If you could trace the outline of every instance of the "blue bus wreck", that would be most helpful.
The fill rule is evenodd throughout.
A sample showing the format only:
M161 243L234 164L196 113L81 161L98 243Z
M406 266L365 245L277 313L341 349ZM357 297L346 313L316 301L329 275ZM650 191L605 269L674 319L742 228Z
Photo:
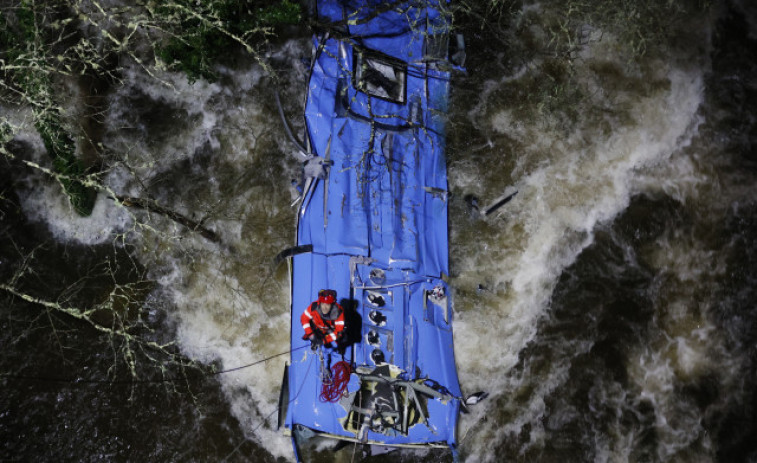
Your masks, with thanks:
M301 461L302 446L312 437L393 447L456 449L456 424L462 403L453 350L452 309L446 279L448 272L448 201L444 134L451 72L462 64L462 37L450 36L450 19L446 1L318 0L315 15L319 30L313 40L313 54L305 110L307 151L297 223L297 246L291 250L291 358L284 375L280 404L279 426L292 437L297 461ZM311 349L299 317L321 289L335 289L346 316L347 347L342 352L325 347ZM341 387L328 398L323 393L337 381ZM336 373L336 364L349 367Z

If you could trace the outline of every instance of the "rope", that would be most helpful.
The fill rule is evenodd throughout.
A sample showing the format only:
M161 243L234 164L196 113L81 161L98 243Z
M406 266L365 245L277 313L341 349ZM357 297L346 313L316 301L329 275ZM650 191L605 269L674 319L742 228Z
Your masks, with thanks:
M153 380L141 380L137 379L127 380L109 380L62 378L25 375L17 375L0 373L0 378L26 381L47 382L75 384L109 384L113 385L120 384L144 384L161 383L185 381L196 381L209 376L213 376L232 372L251 367L268 361L274 358L294 352L308 346L301 346L288 351L279 353L257 361L252 363L229 369L219 371L203 373L195 377L188 376L180 378L165 378Z
M280 356L289 354L308 346L304 345L287 351L279 353L263 359L246 365L216 372L211 373L208 375L215 375L227 373L247 368L267 361Z
M336 402L346 389L352 371L350 365L345 361L340 361L332 367L331 381L330 384L324 383L322 385L322 390L320 396L320 400L323 402Z

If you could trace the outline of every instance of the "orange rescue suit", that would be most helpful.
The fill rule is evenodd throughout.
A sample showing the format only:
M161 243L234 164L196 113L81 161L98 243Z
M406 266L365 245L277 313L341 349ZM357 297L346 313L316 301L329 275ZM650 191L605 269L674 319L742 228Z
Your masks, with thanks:
M314 328L321 334L325 344L335 342L341 335L345 325L344 316L344 312L341 306L335 302L332 306L331 309L327 314L323 314L318 307L318 301L312 303L303 313L301 317L301 321L305 334L302 339L308 339L314 332Z

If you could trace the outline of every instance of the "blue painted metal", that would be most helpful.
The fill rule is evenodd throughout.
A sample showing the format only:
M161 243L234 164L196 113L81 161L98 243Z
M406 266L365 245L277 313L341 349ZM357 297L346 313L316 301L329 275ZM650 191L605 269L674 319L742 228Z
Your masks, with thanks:
M446 57L446 41L450 20L445 1L422 0L416 1L328 0L317 2L317 19L326 26L313 40L314 53L305 112L308 143L313 156L304 170L309 176L298 215L297 246L312 245L312 251L295 255L292 260L292 317L288 407L284 426L290 430L307 428L321 435L385 445L436 445L454 448L461 393L454 361L451 302L444 279L448 272L447 185L444 136L451 66ZM422 419L404 431L377 432L369 427L358 433L344 425L350 404L320 402L319 357L306 347L299 316L323 288L336 289L340 298L353 300L362 319L361 338L347 354L361 374L353 373L347 390L354 394L376 365L371 354L380 349L387 363L396 366L403 384L418 384L427 377L438 393L422 394ZM371 320L371 313L380 314L378 323Z

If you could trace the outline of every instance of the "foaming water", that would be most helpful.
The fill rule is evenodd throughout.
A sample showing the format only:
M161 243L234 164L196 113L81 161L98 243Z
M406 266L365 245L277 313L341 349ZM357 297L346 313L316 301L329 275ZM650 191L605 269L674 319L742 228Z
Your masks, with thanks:
M712 306L713 289L726 270L724 261L710 249L703 249L704 245L688 236L683 236L680 231L659 238L645 258L656 274L652 283L654 311L649 337L645 343L636 346L629 352L627 368L632 390L638 394L636 401L650 403L654 411L653 428L660 442L655 451L657 459L666 460L680 454L688 454L692 448L699 448L707 454L713 450L711 436L706 433L695 395L681 394L681 388L688 384L695 384L716 370L732 374L734 366L722 350L723 339L708 315L708 307Z
M181 77L165 75L168 86L135 73L114 99L113 123L130 124L109 134L108 141L130 156L125 163L133 173L132 181L123 186L137 196L151 195L162 205L202 221L218 235L221 243L211 243L160 217L149 218L156 231L146 231L154 243L139 250L140 260L151 267L151 276L160 283L160 294L173 302L179 343L185 355L204 363L217 362L220 369L232 369L288 350L289 306L288 281L271 267L274 255L292 243L294 212L289 206L290 160L278 119L272 119L272 82L262 80L263 72L255 67L245 70L224 70L219 84L188 83ZM240 421L251 439L276 456L290 455L290 441L274 430L278 393L286 356L280 356L264 364L219 376L233 415ZM284 53L303 53L297 43L284 47Z
M76 217L60 187L40 172L29 176L19 200L28 218L46 223L53 234L62 242L127 244L157 286L152 297L172 308L170 320L183 354L198 362L217 365L220 370L231 369L283 353L289 348L289 289L285 273L272 268L274 254L292 244L294 219L289 188L296 164L289 155L273 98L274 82L255 64L245 70L220 69L219 83L188 82L184 76L168 73L148 77L136 67L124 70L121 85L110 95L102 144L110 170L103 174L106 189L101 191L91 217ZM278 356L264 364L218 376L232 414L242 425L249 439L276 456L290 456L292 444L275 429L278 392L286 356ZM109 198L114 195L151 199L163 209L180 214L214 231L219 242L211 242L160 213L127 207ZM44 147L31 128L28 137L17 136L17 142L26 144L32 160L44 165ZM283 73L274 85L287 86L287 79L295 79L293 101L304 91L304 69L295 67L294 73ZM293 62L306 53L301 41L285 44L277 54Z
M94 245L113 241L118 233L128 228L132 222L132 215L117 206L108 197L108 192L101 191L91 215L87 217L80 217L74 210L58 182L51 182L51 175L40 170L29 169L29 173L19 185L18 193L20 205L26 217L32 221L46 223L52 234L61 242L70 241L77 243ZM43 167L49 163L42 140L33 128L22 121L19 125L20 129L14 140L25 160ZM114 182L118 182L118 173L114 173L109 177Z
M596 229L607 225L630 204L631 198L645 191L640 172L653 171L670 160L675 153L688 146L701 121L697 111L703 100L703 69L683 60L658 60L644 69L624 69L614 56L612 38L588 43L577 69L593 98L580 102L578 112L583 118L570 127L541 121L528 125L505 109L496 110L488 122L492 131L506 136L519 146L513 173L519 192L515 200L496 216L484 220L495 232L472 240L473 232L463 229L452 244L471 251L468 259L457 259L455 287L461 290L456 299L456 354L459 360L462 383L473 389L486 388L499 396L498 404L517 400L517 410L505 415L505 420L486 418L490 411L481 409L463 419L462 427L474 429L466 435L470 461L495 460L495 455L486 451L488 441L505 442L520 433L528 425L529 447L548 438L540 418L550 414L545 400L566 381L574 359L591 350L594 339L567 341L560 347L569 350L543 369L531 370L536 366L526 358L525 365L513 370L523 359L524 349L539 337L539 322L548 317L558 279L585 249L593 244ZM597 111L606 99L622 108L624 124L615 123L607 131ZM462 173L452 174L454 187L463 188L476 182ZM614 81L594 70L614 66ZM687 343L680 342L682 355L695 356ZM635 88L624 83L644 80L652 83ZM490 290L475 291L479 283ZM507 79L495 85L511 85Z
M690 137L691 124L701 99L701 77L670 70L670 92L639 101L633 112L638 119L647 123L631 127L619 127L608 138L587 137L585 133L571 133L565 140L560 133L539 134L539 127L533 127L532 133L523 137L533 140L523 157L549 155L550 162L534 169L519 180L517 198L500 217L487 218L501 227L498 245L507 253L489 261L487 255L479 255L463 263L458 270L464 280L484 270L495 288L505 288L501 304L491 308L495 319L501 323L487 329L490 318L476 316L482 323L477 326L471 326L465 318L469 311L480 311L485 307L467 307L464 299L457 301L461 338L474 340L486 333L480 341L507 339L512 355L488 360L492 370L512 367L518 353L533 335L534 321L545 311L558 276L592 240L592 232L598 224L606 223L627 207L631 196L637 192L633 185L638 170L648 165L666 160L683 143L680 139ZM465 358L480 348L481 344L462 345L460 351ZM482 266L481 258L488 260Z
M572 70L581 92L555 95L553 110L528 108L528 96L515 91L547 78L541 71L545 57L462 81L480 92L464 103L449 128L450 146L466 145L467 152L450 152L450 188L457 198L474 192L483 202L517 189L516 199L486 218L472 217L458 199L451 200L451 285L455 293L455 350L463 390L488 390L492 396L461 419L462 455L469 461L496 461L502 458L530 461L626 461L715 460L724 444L719 420L738 415L738 403L752 384L738 373L747 365L750 326L742 327L743 312L733 309L750 304L750 215L755 210L754 171L720 153L727 130L717 125L723 109L712 103L709 24L705 17L692 27L690 46L669 49L643 59L630 60L609 31L594 30L578 52ZM289 290L285 272L270 267L275 254L293 243L295 210L290 207L289 179L299 174L276 113L272 79L255 65L244 69L221 69L218 83L190 82L175 74L161 74L157 80L133 68L124 71L123 84L110 95L103 139L108 166L104 181L115 194L149 198L212 229L220 239L212 242L159 214L119 206L102 191L91 218L75 218L59 186L36 174L28 178L19 200L27 217L46 222L58 240L93 244L111 241L126 244L158 285L151 296L169 307L182 352L193 359L229 370L288 350ZM232 415L242 423L248 437L276 457L291 458L290 442L273 429L284 355L257 366L218 376ZM298 119L306 78L298 59L309 51L304 41L289 41L273 54L292 71L278 77L286 110ZM28 144L33 160L43 162L43 146L31 129L19 141Z

